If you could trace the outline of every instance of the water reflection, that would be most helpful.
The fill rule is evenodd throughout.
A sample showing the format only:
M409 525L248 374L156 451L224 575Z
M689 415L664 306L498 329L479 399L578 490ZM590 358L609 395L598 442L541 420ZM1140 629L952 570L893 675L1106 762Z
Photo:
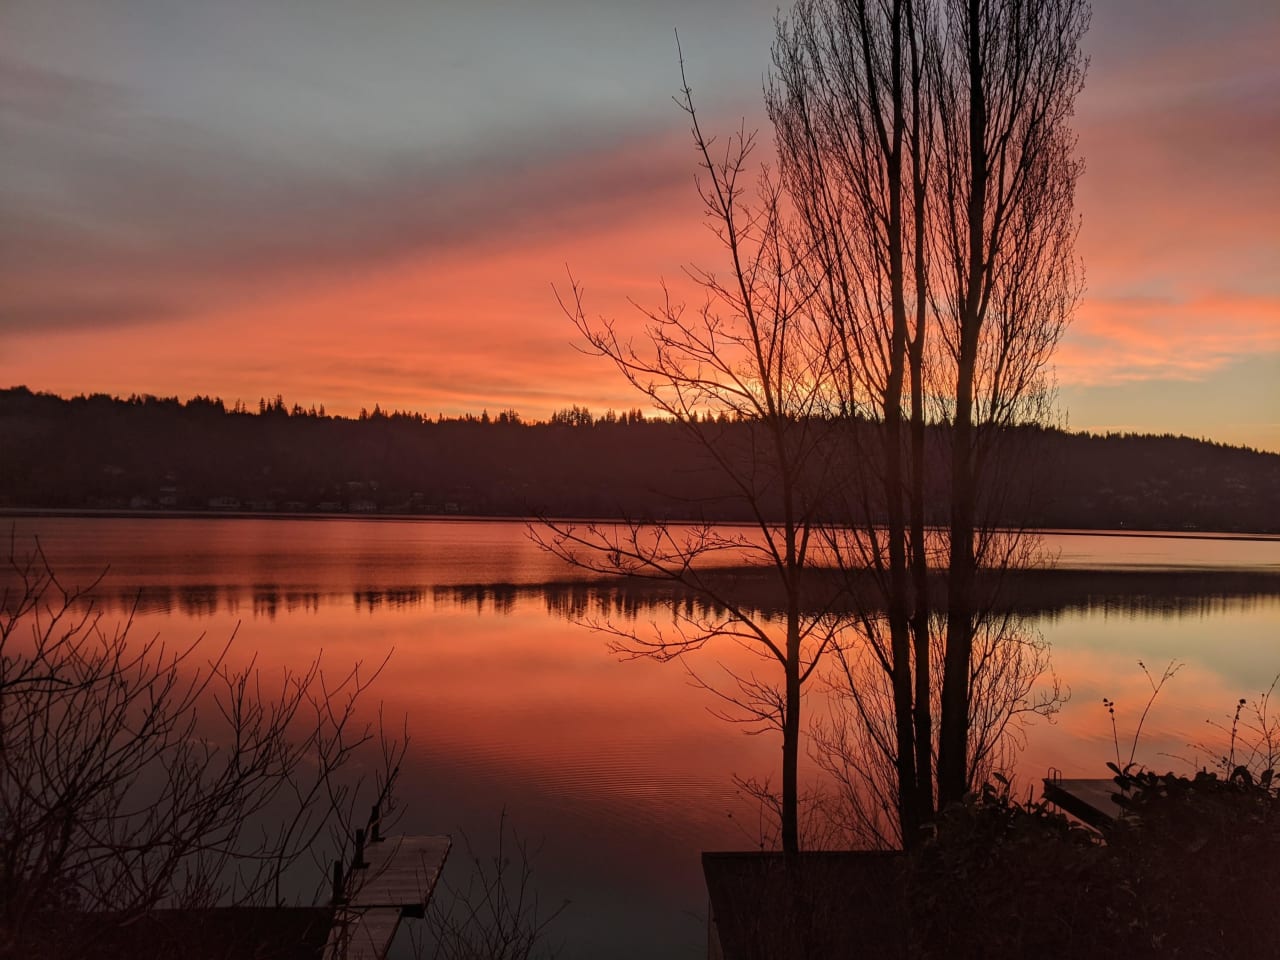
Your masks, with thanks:
M540 882L554 901L562 894L574 900L568 957L615 955L624 939L635 956L705 956L705 924L689 919L706 904L696 851L754 847L760 835L758 810L735 792L732 775L769 776L779 757L773 737L745 737L710 714L707 692L687 684L679 663L618 662L601 637L570 625L570 620L662 621L676 602L691 616L717 617L715 605L650 581L590 581L554 565L525 542L522 524L243 521L71 520L21 522L17 538L36 532L65 584L89 584L110 566L96 594L107 616L135 614L137 634L181 641L203 632L217 643L239 630L230 653L275 674L321 655L334 669L395 654L376 688L388 718L409 717L410 753L404 766L405 828L411 832L457 831L484 836L505 804L530 838L545 841ZM1074 537L1057 570L1027 571L1006 583L1006 606L1033 619L1053 648L1053 668L1073 694L1055 724L1037 723L1019 763L1024 788L1052 764L1069 776L1101 775L1114 752L1103 696L1120 703L1121 738L1128 738L1149 694L1136 660L1158 667L1172 658L1189 664L1148 717L1141 755L1160 764L1204 736L1205 720L1226 715L1239 697L1256 695L1280 668L1280 540L1223 543L1156 538ZM766 572L722 570L720 588L764 614L781 609ZM754 656L730 644L710 644L690 664L711 677L720 665L746 675L757 665ZM814 574L814 595L844 586ZM824 713L815 690L809 716Z
M351 595L353 606L358 611L373 612L381 608L400 609L422 606L430 594L428 588L413 586L372 589L355 590ZM336 602L342 602L343 596L335 594L332 599ZM330 597L326 596L324 600L328 601Z
M535 601L551 616L569 620L604 619L639 620L676 608L689 616L714 617L724 615L725 607L668 584L645 580L508 583L372 585L351 589L293 586L269 583L128 584L108 577L93 595L99 609L114 613L174 613L200 620L226 613L271 621L280 615L318 614L322 609L345 608L363 611L460 608L481 615L511 616L519 602ZM1132 572L1031 571L1009 576L997 609L1053 621L1067 614L1096 612L1139 619L1149 617L1209 616L1230 611L1251 611L1280 601L1280 572L1203 571L1198 573ZM765 617L783 613L782 598L756 570L723 571L720 595ZM813 574L814 594L825 599L824 607L837 613L865 600L856 589L828 599L846 587L823 574Z

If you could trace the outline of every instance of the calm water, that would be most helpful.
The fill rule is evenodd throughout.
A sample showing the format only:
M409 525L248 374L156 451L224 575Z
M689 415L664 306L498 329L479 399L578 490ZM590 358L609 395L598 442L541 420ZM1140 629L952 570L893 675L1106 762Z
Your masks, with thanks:
M705 952L705 902L698 855L704 849L753 848L761 838L759 811L734 790L733 775L766 777L776 769L778 745L772 736L750 737L711 715L711 695L690 684L679 663L622 662L607 651L605 638L567 620L567 612L600 603L601 592L530 542L520 523L472 521L24 518L13 521L19 548L36 535L64 584L88 585L106 570L97 588L110 617L137 605L134 630L174 640L236 636L234 655L271 669L305 664L319 654L335 669L393 656L376 689L388 717L406 716L412 742L401 792L406 832L469 834L483 847L504 807L522 834L541 844L535 875L544 903L573 902L556 927L565 957L699 957ZM1053 666L1073 695L1055 723L1031 727L1017 771L1030 784L1052 765L1068 775L1099 775L1116 750L1102 697L1114 698L1124 750L1149 692L1139 659L1157 673L1172 659L1186 664L1154 706L1137 753L1150 765L1176 767L1207 756L1192 745L1212 738L1205 720L1226 718L1238 698L1256 696L1280 670L1280 539L1048 534L1045 547L1064 571L1095 571L1089 590L1038 615L1037 625L1053 646ZM736 647L703 650L694 666L751 666ZM1228 572L1252 574L1238 584ZM1163 576L1124 579L1137 572Z

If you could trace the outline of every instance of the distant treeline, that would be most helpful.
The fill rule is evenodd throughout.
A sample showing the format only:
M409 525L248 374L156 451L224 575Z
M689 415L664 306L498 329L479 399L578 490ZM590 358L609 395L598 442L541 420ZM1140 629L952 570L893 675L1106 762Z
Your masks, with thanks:
M305 512L522 516L532 515L730 520L748 519L747 505L735 497L701 443L679 424L647 418L636 410L597 416L577 405L558 412L548 421L527 422L514 410L449 418L375 408L351 419L286 404L282 397L228 406L219 399L91 396L68 399L16 387L0 391L0 506L64 509ZM1280 532L1280 455L1180 437L1076 434L1027 427L1014 438L1013 478L1034 495L1011 499L1010 523L1066 528ZM720 419L698 425L719 449L750 449L752 425ZM930 512L941 518L940 496Z

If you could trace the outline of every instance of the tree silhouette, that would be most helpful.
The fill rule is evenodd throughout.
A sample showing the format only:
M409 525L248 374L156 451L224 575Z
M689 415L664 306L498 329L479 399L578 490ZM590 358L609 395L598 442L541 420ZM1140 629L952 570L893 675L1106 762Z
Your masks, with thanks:
M762 172L753 200L747 183L754 138L741 129L718 153L701 129L687 80L679 102L689 117L702 171L698 184L706 218L721 242L728 268L724 279L714 271L693 267L687 272L705 299L690 310L664 286L661 305L643 310L647 323L641 343L622 338L613 321L594 322L586 316L582 288L571 279L570 296L561 304L593 351L612 362L629 383L697 445L750 522L750 533L703 524L679 526L659 522L577 525L547 522L534 539L570 562L598 571L676 581L712 603L693 613L675 613L675 633L652 636L608 624L621 651L667 659L699 647L713 638L733 638L751 647L782 672L781 684L769 676L735 675L731 692L705 683L732 706L733 719L777 728L782 733L782 791L776 802L784 851L799 850L799 776L802 689L828 648L832 636L823 598L805 597L803 573L812 556L822 494L813 482L825 480L825 344L807 312L811 292L796 269L797 255L784 228L780 186ZM744 562L771 570L787 599L782 626L727 593L706 573L711 566ZM751 783L748 788L772 800L764 785Z
M780 20L767 99L779 146L779 161L820 296L815 299L836 336L831 381L855 428L847 432L849 482L830 538L837 561L859 576L870 570L881 590L874 614L859 617L859 628L891 689L882 698L855 651L841 657L849 694L871 750L890 760L900 836L909 844L935 809L934 735L937 729L937 800L958 800L981 772L1043 662L1044 648L1015 620L991 617L993 577L980 582L979 569L997 571L1028 557L1027 541L1008 532L1011 498L1028 477L1003 443L1017 434L1013 426L1041 422L1050 410L1043 371L1079 293L1072 200L1079 167L1067 121L1084 72L1078 45L1088 17L1085 3L837 2L802 0ZM929 570L945 569L945 618L935 617ZM946 427L945 451L929 449L929 423ZM931 498L925 494L929 477L946 478ZM859 417L877 426L858 430Z

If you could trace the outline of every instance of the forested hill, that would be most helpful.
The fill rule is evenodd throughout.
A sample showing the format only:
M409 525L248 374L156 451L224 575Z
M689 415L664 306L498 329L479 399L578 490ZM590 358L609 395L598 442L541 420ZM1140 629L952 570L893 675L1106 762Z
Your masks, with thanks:
M0 391L0 507L126 510L202 510L416 514L608 516L746 519L744 505L734 500L698 442L677 424L643 419L637 412L596 418L579 408L559 412L549 423L523 423L515 413L435 420L412 414L374 412L353 420L265 401L256 410L228 409L218 400L90 397L64 399L18 387ZM1065 528L1280 532L1280 455L1168 436L1096 436L1029 429L1020 467L1035 495L1009 521ZM720 424L707 426L729 440L746 425Z

